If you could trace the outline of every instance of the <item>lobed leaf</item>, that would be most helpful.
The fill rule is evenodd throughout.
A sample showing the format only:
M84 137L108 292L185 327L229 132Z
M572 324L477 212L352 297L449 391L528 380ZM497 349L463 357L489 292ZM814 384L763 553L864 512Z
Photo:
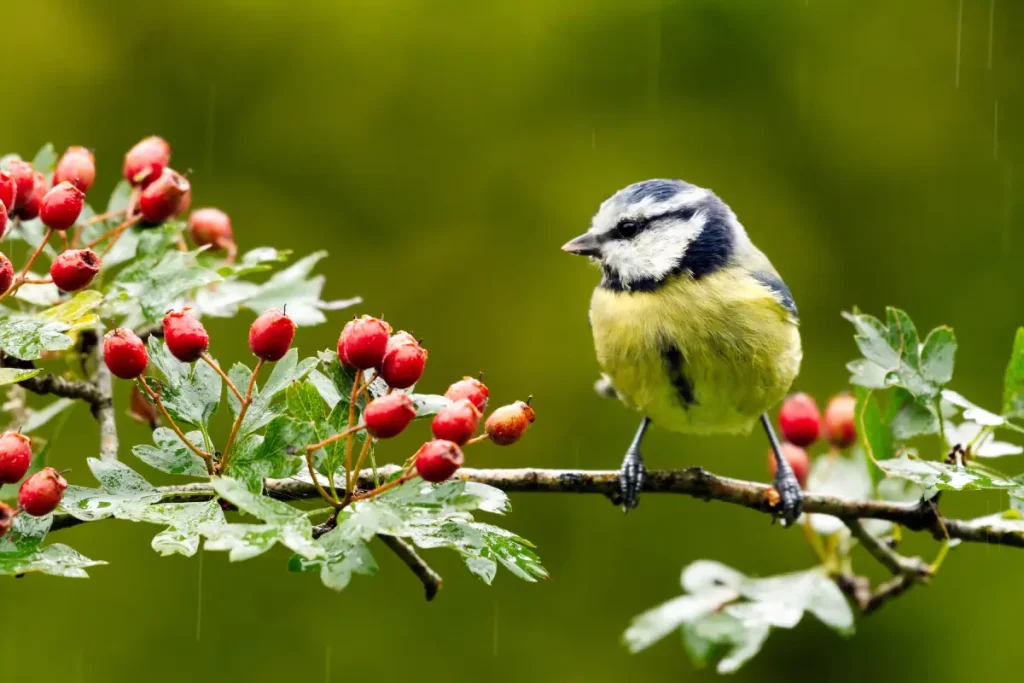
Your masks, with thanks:
M153 431L153 439L155 446L144 444L134 446L132 452L144 462L154 468L169 474L204 477L208 474L204 461L184 444L173 430L162 426ZM186 438L194 445L202 450L206 447L201 431L193 431L186 434Z
M35 360L41 357L44 351L62 351L71 347L74 342L70 334L87 327L95 326L98 322L98 318L93 312L102 300L102 295L94 290L84 290L68 301L30 317L11 317L0 321L0 350L9 355L22 360Z

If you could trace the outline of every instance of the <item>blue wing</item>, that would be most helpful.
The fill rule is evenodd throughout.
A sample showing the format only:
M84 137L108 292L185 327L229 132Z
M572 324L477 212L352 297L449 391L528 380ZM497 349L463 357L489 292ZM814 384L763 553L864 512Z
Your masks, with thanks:
M790 290L783 280L776 274L758 271L751 273L752 277L773 292L781 305L797 321L799 317L798 310Z

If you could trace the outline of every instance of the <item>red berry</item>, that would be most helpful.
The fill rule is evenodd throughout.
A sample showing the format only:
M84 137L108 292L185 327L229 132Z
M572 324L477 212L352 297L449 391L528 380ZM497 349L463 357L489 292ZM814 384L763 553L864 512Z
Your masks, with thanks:
M489 399L489 390L486 385L476 378L468 377L464 377L463 379L451 385L443 395L453 402L463 398L469 399L481 413L485 410Z
M791 443L785 442L781 444L782 448L782 454L792 469L801 487L805 486L808 478L810 467L810 461L807 453L803 448ZM768 454L768 468L771 476L774 477L777 470L777 464L774 453L770 448Z
M169 350L178 360L188 363L196 361L209 348L209 336L201 322L197 319L189 308L170 312L163 319L164 338Z
M47 467L33 475L22 484L19 490L18 498L19 504L27 514L38 517L47 515L57 507L68 484L66 480L53 468Z
M9 531L13 524L15 511L8 505L6 503L0 502L0 539Z
M415 454L415 466L418 473L425 481L436 483L443 482L453 475L463 464L464 458L461 450L457 444L447 440L436 440L425 443Z
M8 172L15 182L16 187L13 208L22 208L31 199L36 181L36 174L31 163L20 160L14 160L8 164Z
M24 477L30 465L32 456L31 441L28 437L18 432L6 431L0 437L0 484L11 484L16 483Z
M66 181L55 186L44 195L40 207L40 218L47 227L60 231L66 230L75 224L82 210L86 194L71 183Z
M80 250L66 250L56 257L52 263L49 271L55 285L60 289L66 292L73 292L87 287L101 268L101 259L92 249L82 249Z
M339 338L337 347L339 359L346 367L363 370L380 366L387 348L391 332L391 328L389 324L379 319L364 315L347 323L343 329Z
M416 416L416 410L412 400L406 393L392 393L375 399L368 404L364 412L363 418L369 433L376 438L391 438L400 434Z
M0 169L0 204L4 205L8 213L13 213L15 206L15 200L17 193L17 184L15 180L9 172Z
M779 416L779 423L784 439L798 446L805 447L814 443L819 438L821 427L821 416L818 408L813 398L805 393L799 393L788 396L780 409Z
M14 276L13 265L6 255L0 253L0 294L6 293L13 282Z
M3 202L0 202L0 238L1 240L6 232L8 221L8 214L7 209Z
M161 174L144 188L140 195L139 204L140 212L147 223L153 225L158 225L172 217L178 212L178 207L183 198L190 190L190 182L182 175L170 168L165 168Z
M855 422L856 398L846 393L834 396L827 405L824 417L825 432L830 443L841 448L846 448L854 444L857 440Z
M293 340L295 331L295 324L284 312L278 309L269 309L260 315L251 325L248 339L251 352L262 360L274 362L281 359L287 352Z
M422 376L427 358L428 353L409 333L401 332L390 338L380 369L380 375L389 386L400 389L406 389L413 386Z
M471 439L477 430L481 414L469 399L461 399L441 409L434 418L431 426L434 437L438 439L451 441L461 446Z
M115 376L122 379L132 379L142 375L148 364L148 354L145 346L141 339L131 330L126 328L117 328L107 333L104 338L103 354L106 365Z
M40 173L35 173L34 178L34 183L27 201L17 210L16 215L23 220L33 220L39 216L41 204L47 190L45 177Z
M219 209L213 208L201 208L194 211L189 218L188 227L193 242L198 246L212 245L216 249L221 249L233 242L233 235L231 221L227 214Z
M71 146L66 150L56 166L53 176L54 187L62 182L70 182L83 192L88 192L94 183L96 171L94 154L85 147L77 146Z
M171 151L168 142L157 136L150 136L135 144L126 154L123 169L123 177L133 184L146 184L158 178L169 163Z
M526 402L518 401L513 404L500 407L493 411L486 421L484 429L491 441L498 445L504 446L513 444L520 440L525 432L535 420L535 412Z

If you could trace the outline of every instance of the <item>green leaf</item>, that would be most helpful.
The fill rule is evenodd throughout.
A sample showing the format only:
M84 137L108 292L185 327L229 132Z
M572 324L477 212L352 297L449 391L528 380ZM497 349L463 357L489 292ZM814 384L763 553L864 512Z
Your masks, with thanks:
M159 257L155 255L140 258L118 273L107 295L107 300L114 312L125 313L139 308L142 322L151 322L161 318L179 297L199 288L223 280L216 272L201 267L196 260L197 251L183 252L172 250Z
M61 351L71 347L75 341L67 334L98 324L98 317L92 312L100 303L102 296L94 290L86 290L75 295L71 300L30 317L10 318L0 321L0 350L22 360L37 360L44 351Z
M244 303L245 307L259 314L270 308L283 308L287 305L290 318L299 326L307 326L319 324L326 321L323 311L336 311L361 303L362 299L358 297L346 300L322 301L321 296L325 280L324 275L310 276L315 264L328 255L326 251L319 251L305 257L286 269L275 274L263 284L257 287Z
M325 586L335 591L341 591L349 584L353 574L373 575L378 572L378 567L366 543L360 539L347 537L340 529L334 528L315 542L325 550L323 559L308 559L298 555L293 555L289 562L289 569L294 572L319 572L321 580Z
M235 263L231 264L223 263L217 267L218 274L226 278L267 271L272 269L270 264L287 261L291 254L291 250L280 250L270 247L260 247L249 251L245 254Z
M842 314L854 325L856 331L855 340L864 358L852 362L847 366L851 373L851 383L870 389L877 389L893 386L903 387L919 401L925 403L935 398L941 386L951 378L956 345L952 330L943 326L932 330L922 349L916 328L907 314L899 309L887 308L887 323L857 311Z
M200 529L204 528L210 531L226 524L223 512L216 500L211 500L205 503L171 503L150 505L143 510L138 521L168 526L152 539L152 548L163 556L175 554L191 557L197 552L201 536Z
M161 494L139 474L123 463L115 461L88 458L87 463L93 474L100 483L102 488L97 489L71 485L65 491L59 510L80 520L91 521L112 517L134 521L141 521L144 508L161 500Z
M699 662L708 663L715 654L721 656L717 668L720 674L734 672L758 652L772 628L794 628L806 613L811 613L826 625L843 635L853 632L853 613L843 594L829 577L818 569L764 578L750 578L717 562L702 560L689 565L684 571L682 581L685 594L636 617L622 638L633 653L643 649L680 628L691 651L697 654Z
M285 356L274 365L272 373L261 389L254 388L252 401L240 428L240 434L245 435L250 434L267 425L279 412L274 405L275 399L289 386L293 383L302 381L319 362L314 358L307 358L299 362L297 349L291 348ZM251 378L251 371L243 366L235 365L228 374L243 393ZM240 405L232 392L229 396L229 403L235 416Z
M71 578L89 578L85 568L107 564L106 562L93 560L64 544L57 543L45 547L37 548L29 552L21 553L0 553L0 573L16 576L36 572L56 576Z
M856 409L857 433L860 444L868 458L869 463L876 465L878 461L892 458L894 453L891 432L889 428L884 422L877 402L870 391L866 391L859 387L855 393L857 398ZM875 484L882 478L877 466L869 465L869 471Z
M899 441L904 441L919 436L930 435L939 433L939 422L933 404L923 404L917 401L912 394L901 388L897 388L890 403L887 416L885 420L889 425L893 438Z
M963 491L968 490L1006 490L1018 488L1021 484L1006 476L976 465L965 467L954 464L947 464L942 462L921 460L904 455L899 458L881 461L878 464L887 475L912 481L928 491L941 490Z
M252 447L242 447L233 455L228 466L231 476L245 484L249 491L257 494L263 491L263 479L268 477L283 478L293 476L302 468L304 447L315 442L315 431L313 425L307 422L301 422L287 416L274 417L268 425L266 434L263 438L252 436L248 437Z
M415 523L410 538L420 548L446 547L454 549L460 553L470 571L488 584L493 581L498 562L516 577L529 582L549 578L549 574L542 565L539 558L531 549L533 545L528 541L508 531L489 524L465 521L454 517L439 525L432 523Z
M0 368L0 385L6 385L20 382L35 376L44 371L40 368L32 369L8 368Z
M33 167L36 171L45 175L52 175L55 169L58 157L53 144L48 142L37 152L31 163Z
M983 426L993 426L997 427L1006 424L1006 420L1001 416L995 414L976 405L957 392L950 390L944 390L942 393L942 398L954 405L964 410L963 415L964 419L971 421Z
M133 447L132 452L148 465L166 473L199 477L207 477L207 471L204 461L184 444L178 436L169 428L160 427L153 431L154 446L144 444ZM192 431L185 435L192 444L201 449L206 448L201 431Z
M873 497L873 483L870 472L870 467L864 456L862 449L856 448L848 457L840 454L828 454L817 457L813 462L807 482L806 491L820 495L836 496L853 500L864 499ZM810 524L818 534L831 535L845 528L845 524L837 518L829 515L814 513L809 515Z
M164 376L164 380L146 379L150 384L159 386L161 401L175 420L203 427L208 426L210 418L214 415L219 405L222 389L222 380L215 370L205 363L190 364L179 361L171 354L163 340L151 337L148 343L150 361Z
M921 353L921 370L926 380L941 386L951 381L953 374L955 355L957 348L956 338L951 328L943 326L934 329L930 332L924 343Z
M946 428L946 436L949 444L954 445L958 444L967 449L972 457L985 458L1002 457L1024 453L1024 447L1012 443L995 440L993 430L973 422L965 422L959 425L947 421Z
M343 399L332 381L318 370L314 369L310 373L308 377L309 381L316 389L328 406L332 409Z
M417 419L435 415L441 411L446 406L451 405L452 401L445 397L440 395L420 394L411 394L410 396L415 406Z
M1005 416L1024 418L1024 326L1017 330L1009 363L1005 374L1003 400L1003 412Z
M243 483L227 477L214 477L211 482L218 495L232 503L244 512L264 520L265 524L227 524L223 525L201 524L199 530L207 538L206 549L229 551L229 561L242 561L262 554L278 543L283 544L294 552L308 559L316 559L325 556L324 548L313 541L311 523L301 511L286 504L248 491Z

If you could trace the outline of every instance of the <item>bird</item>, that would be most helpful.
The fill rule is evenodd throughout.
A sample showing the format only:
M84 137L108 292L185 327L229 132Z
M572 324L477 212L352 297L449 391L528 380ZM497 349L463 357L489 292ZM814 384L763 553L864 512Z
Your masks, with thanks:
M802 357L798 310L790 290L765 254L755 246L732 210L713 191L678 179L652 179L629 185L602 202L587 231L561 247L567 253L588 257L603 273L590 299L589 318L596 354L606 388L643 417L618 472L619 497L625 512L637 507L646 472L640 446L651 424L676 432L703 435L749 433L759 421L767 436L777 465L773 484L780 497L772 515L788 527L801 515L803 502L799 483L783 455L767 411L784 398L799 371Z

